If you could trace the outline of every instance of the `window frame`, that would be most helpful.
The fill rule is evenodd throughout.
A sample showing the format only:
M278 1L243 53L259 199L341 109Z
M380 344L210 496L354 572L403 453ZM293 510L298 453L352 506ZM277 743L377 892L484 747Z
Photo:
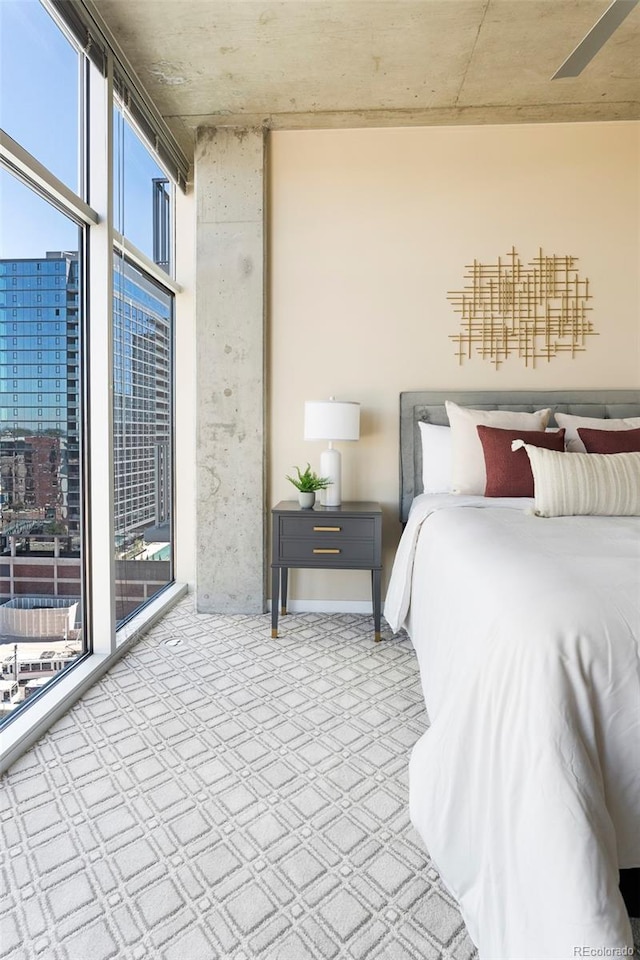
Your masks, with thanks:
M81 388L83 414L80 429L83 497L83 579L86 653L33 695L0 727L0 773L4 770L80 697L188 588L175 580L176 481L175 407L177 295L183 290L175 280L176 248L176 177L166 172L172 186L171 233L171 274L167 273L113 227L113 108L118 100L114 90L114 74L119 62L113 50L106 50L103 62L88 55L61 19L52 0L40 0L78 52L81 114L79 193L75 193L9 135L0 128L0 165L77 224L79 231L79 274L82 326ZM111 403L113 383L113 335L112 312L114 254L124 256L173 296L172 347L170 413L172 502L171 517L173 562L170 582L117 629L115 611L115 563L111 538L115 498L113 414ZM167 170L165 163L128 111L118 101L118 105L162 170Z

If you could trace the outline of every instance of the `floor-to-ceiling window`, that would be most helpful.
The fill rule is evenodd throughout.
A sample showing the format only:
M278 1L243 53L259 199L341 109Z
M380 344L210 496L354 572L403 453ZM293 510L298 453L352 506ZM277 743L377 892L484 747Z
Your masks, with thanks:
M114 553L116 564L116 611L118 622L123 621L143 603L152 597L172 579L172 394L173 296L119 253L114 255L113 333L114 343L113 361L114 403L113 417L115 490L114 511Z
M2 0L0 7L0 605L0 726L3 730L45 698L62 676L73 676L75 665L116 655L125 621L173 582L173 358L175 281L173 277L173 206L176 181L185 176L186 163L152 106L145 104L134 76L111 48L94 12L55 0Z
M83 271L84 228L72 208L63 212L56 198L7 165L0 169L0 497L0 722L11 714L87 651L84 557L85 551L83 504L84 342ZM83 132L81 55L40 4L8 2L2 5L1 127L75 194L83 191L82 152Z
M114 553L116 565L116 615L120 623L172 580L173 558L172 514L173 487L172 444L173 294L139 260L136 265L118 247L114 250L113 293L113 412L115 488L114 517ZM118 104L114 109L113 192L115 229L164 273L171 272L171 233L172 185Z

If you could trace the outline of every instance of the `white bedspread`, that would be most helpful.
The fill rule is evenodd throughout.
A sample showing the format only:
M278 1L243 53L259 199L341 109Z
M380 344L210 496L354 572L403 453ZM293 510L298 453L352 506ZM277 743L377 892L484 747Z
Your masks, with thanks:
M635 518L582 517L542 519L525 512L522 500L489 502L481 498L423 496L417 499L398 550L384 612L394 630L405 622L417 653L431 726L414 748L410 766L411 816L445 882L459 902L470 934L484 960L632 955L632 935L618 887L618 868L640 866L640 522Z

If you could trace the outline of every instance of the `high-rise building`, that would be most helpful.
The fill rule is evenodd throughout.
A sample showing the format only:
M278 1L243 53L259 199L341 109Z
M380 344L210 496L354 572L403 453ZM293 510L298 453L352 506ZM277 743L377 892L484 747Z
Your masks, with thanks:
M114 335L114 453L115 479L114 526L123 543L130 542L151 526L155 527L169 522L171 499L171 385L172 309L171 298L155 283L128 262L118 257L114 271L113 331Z
M0 260L0 502L4 530L12 526L45 520L58 523L60 532L76 535L80 529L80 468L78 282L78 260L75 252L50 252L45 258Z
M80 400L77 253L51 252L41 259L0 259L0 502L4 530L26 528L37 521L57 522L57 533L78 534L80 527ZM116 259L114 270L113 328L114 340L114 394L115 544L124 548L151 527L166 524L170 517L171 489L170 464L172 300L159 287L121 257Z

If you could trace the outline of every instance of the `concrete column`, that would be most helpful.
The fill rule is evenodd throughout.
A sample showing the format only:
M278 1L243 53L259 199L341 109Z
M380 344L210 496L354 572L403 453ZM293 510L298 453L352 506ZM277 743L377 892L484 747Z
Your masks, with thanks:
M265 131L257 129L201 128L198 132L195 154L195 188L197 211L196 244L197 446L197 512L196 610L208 613L262 613L265 609L266 564L265 427L265 269Z

